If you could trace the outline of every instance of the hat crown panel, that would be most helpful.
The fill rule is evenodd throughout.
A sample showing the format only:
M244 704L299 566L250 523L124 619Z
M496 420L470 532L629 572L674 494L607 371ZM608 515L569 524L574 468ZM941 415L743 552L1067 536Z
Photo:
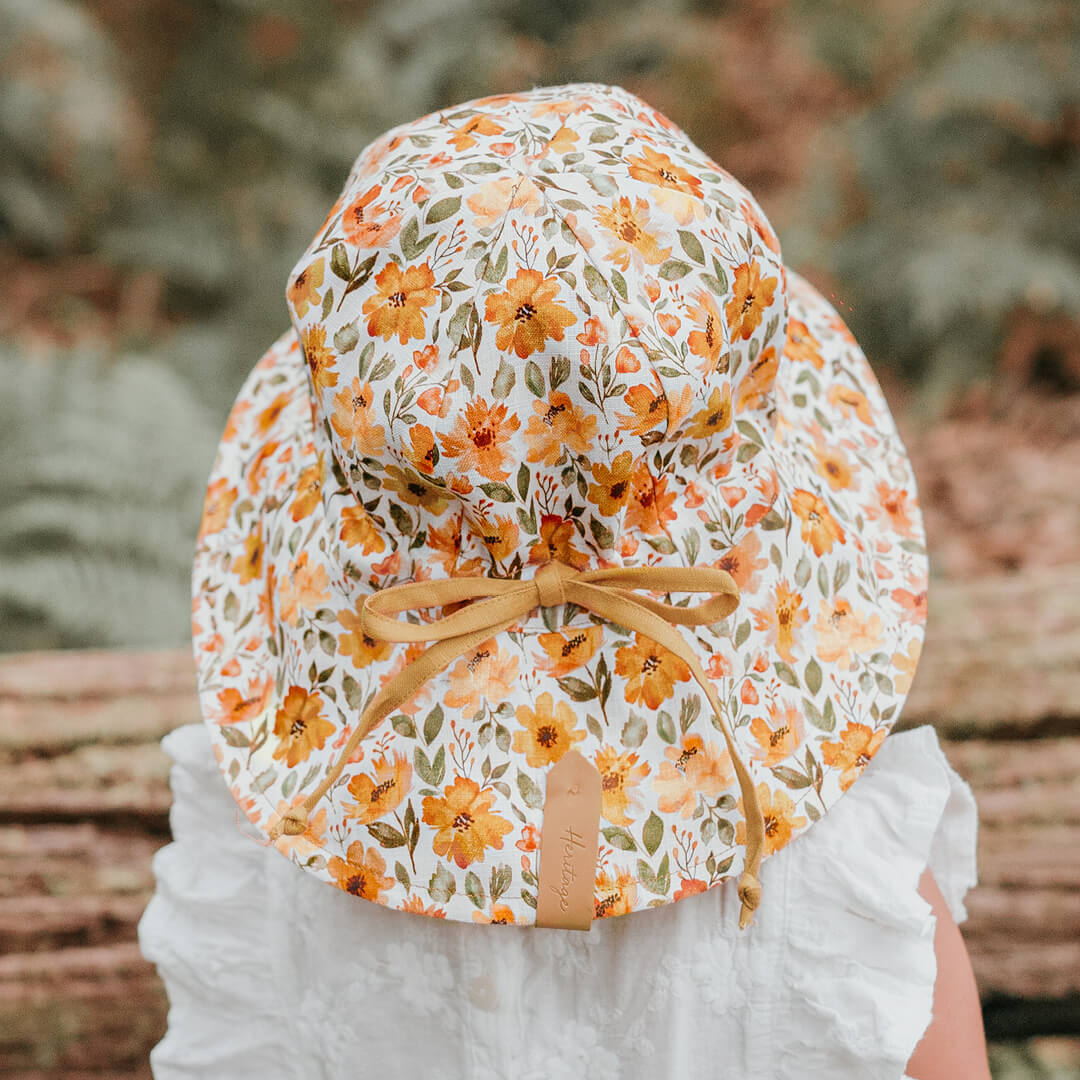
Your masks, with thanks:
M291 272L286 297L308 364L325 435L354 495L400 536L456 521L463 560L492 560L505 573L560 549L584 560L613 559L622 536L661 528L651 507L653 485L667 484L668 494L729 473L742 438L737 420L748 420L767 443L787 304L778 244L751 195L656 111L619 87L576 84L482 99L393 128L363 150L323 228Z

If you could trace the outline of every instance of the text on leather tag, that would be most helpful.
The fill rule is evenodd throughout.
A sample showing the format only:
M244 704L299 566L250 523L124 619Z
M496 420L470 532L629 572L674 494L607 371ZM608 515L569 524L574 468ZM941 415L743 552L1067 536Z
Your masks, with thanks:
M602 783L600 771L577 750L566 752L547 774L543 821L541 832L536 926L588 930L594 914L594 898Z

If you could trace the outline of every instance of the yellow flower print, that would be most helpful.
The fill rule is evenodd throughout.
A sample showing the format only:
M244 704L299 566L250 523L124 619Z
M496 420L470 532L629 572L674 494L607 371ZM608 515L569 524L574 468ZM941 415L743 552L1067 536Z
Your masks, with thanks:
M726 383L721 387L714 387L705 408L695 413L686 432L693 438L711 438L728 430L732 423L731 385Z
M595 462L591 464L591 471L594 482L588 486L588 497L603 515L613 515L620 512L631 494L631 476L633 461L633 454L628 450L619 454L609 466Z
M792 651L798 629L810 620L810 613L803 605L803 597L785 581L779 581L772 590L772 603L765 609L751 608L751 613L754 617L756 629L765 631L768 643L776 648L777 653L788 663L794 663L795 659Z
M683 819L691 818L696 807L698 792L712 800L724 792L734 781L733 767L727 750L711 740L707 744L699 734L684 735L679 746L667 746L658 774L652 781L653 789L659 797L657 805L662 813L679 813Z
M273 734L279 739L272 755L275 761L284 759L289 769L308 759L313 750L322 750L326 740L335 730L335 725L321 715L323 701L317 691L309 693L299 686L292 686L276 714Z
M605 258L624 272L632 265L640 272L647 265L658 265L671 255L671 246L661 248L656 233L650 230L650 204L638 195L632 205L629 197L623 196L609 206L601 207L594 214L595 221L615 239Z
M725 307L725 313L733 342L736 338L749 339L761 322L763 312L772 304L777 282L777 277L761 278L760 265L755 261L736 266L733 294Z
M236 574L239 582L246 585L261 575L264 549L264 541L260 530L250 535L244 540L244 553L233 562L232 569Z
M475 524L473 531L478 535L493 558L497 561L507 558L517 550L519 534L519 526L511 517L499 515L485 516Z
M378 291L363 303L363 314L368 315L367 331L370 336L387 340L397 333L400 344L405 345L412 339L425 338L424 309L438 301L439 293L434 287L434 274L427 262L418 266L408 266L404 272L391 260L374 279Z
M524 436L528 446L527 461L532 462L542 462L548 465L556 465L567 450L575 454L588 452L596 436L597 420L595 416L587 415L563 391L554 391L548 402L537 400L533 401L534 416L530 417Z
M238 496L237 488L230 486L227 478L222 477L209 485L206 493L198 537L200 541L206 536L219 531L225 527L232 507Z
M490 809L495 797L490 789L482 790L476 781L456 775L453 784L445 787L442 797L424 796L422 814L423 823L436 827L437 831L431 844L435 855L446 856L463 869L484 856L486 847L502 850L504 836L513 830L513 825Z
M544 651L544 657L537 659L537 667L559 678L588 663L598 650L603 639L603 627L598 625L591 625L586 627L542 634L537 637L537 642Z
M873 419L867 398L862 392L840 384L832 384L826 392L826 399L831 406L837 409L846 419L853 414L861 421L868 426L873 426Z
M813 451L817 462L816 471L827 481L833 491L848 489L852 486L853 478L853 471L846 455L838 446L827 446L823 444L815 444Z
M385 541L368 512L360 505L344 507L340 514L342 524L339 533L339 539L351 546L359 546L363 555L381 553L386 547Z
M688 345L691 353L701 358L704 362L699 368L702 374L725 373L729 370L729 355L723 334L723 321L713 296L704 290L697 290L695 293L696 305L689 308L699 328L692 331L688 336Z
M482 924L515 924L515 919L512 909L504 904L494 903L491 908L490 914L478 910L473 912L472 918L475 923Z
M548 338L562 342L565 328L577 323L577 316L556 301L560 288L560 280L555 277L545 278L539 271L522 268L507 284L505 291L487 297L485 303L485 320L499 323L496 335L496 347L501 351L513 350L519 358L524 359L543 348Z
M888 733L888 728L884 727L875 730L864 724L849 721L840 736L840 742L823 742L821 748L823 761L830 767L841 770L840 785L842 791L847 791L878 750Z
M867 617L860 617L853 612L849 600L839 597L821 600L820 613L815 623L817 657L824 662L850 667L853 657L870 653L878 648L882 639L882 623L879 615L875 613Z
M516 718L525 730L514 731L513 750L518 753L525 753L527 763L534 768L554 764L571 748L586 737L586 732L576 728L576 713L564 702L554 703L552 695L546 692L537 697L535 709L523 705L516 708Z
M349 782L347 789L355 802L345 802L345 816L362 824L369 824L396 809L409 793L412 777L412 767L405 755L395 752L392 760L384 755L375 760L375 774L374 778L365 773L354 776Z
M485 399L479 398L466 404L464 411L456 417L452 431L448 434L440 433L443 452L447 457L459 459L456 467L465 470L474 469L490 480L504 481L509 474L504 468L509 452L506 444L521 425L517 415L508 411L504 403L489 405Z
M395 883L394 877L386 875L386 862L375 846L365 849L361 841L356 841L348 847L345 860L335 856L328 859L327 868L337 887L350 894L385 905L388 901L380 894L393 888Z
M835 542L845 543L845 534L843 528L835 519L824 500L815 494L804 489L795 489L791 499L791 507L802 523L801 532L801 540L810 542L814 551L818 556L831 551Z
M795 805L791 798L783 791L772 792L765 783L759 783L757 787L758 798L764 818L765 841L763 855L771 855L783 848L791 839L794 831L801 829L807 825L807 818L794 815ZM745 810L741 796L737 801L738 810L745 816L736 823L735 840L737 845L746 845Z
M326 328L320 325L315 325L301 331L302 351L310 371L316 394L337 385L338 373L335 366L336 356L326 344Z
M603 870L597 875L594 893L594 918L613 917L627 914L634 910L637 900L637 881L628 870L618 868L613 875L608 869Z
M443 489L426 480L419 473L394 465L386 466L384 486L399 497L405 504L421 506L434 515L441 515L449 504L450 498Z
M333 398L334 411L331 417L331 423L346 450L354 448L357 454L363 456L377 456L385 445L384 428L374 420L373 407L373 393L370 384L361 383L359 378L354 377L350 385L339 391Z
M325 259L321 256L306 267L289 285L287 291L287 299L299 318L303 318L311 305L320 305L319 289L323 284L325 268Z
M769 723L760 715L753 717L749 729L758 744L750 749L751 757L768 767L779 764L799 748L804 738L804 724L801 710L790 705L769 706Z
M639 814L641 808L635 790L651 771L649 764L639 760L639 754L631 751L621 752L615 747L606 745L599 748L594 756L594 763L601 776L601 790L602 794L601 811L603 817L614 825L629 826Z
M393 650L392 643L368 637L364 631L358 605L357 611L343 610L338 613L338 620L347 632L341 635L338 640L338 654L349 656L356 668L364 668L375 662L387 659Z
M495 639L489 639L458 660L448 673L449 687L444 698L446 705L452 708L461 709L468 715L474 714L485 702L496 705L509 697L518 677L519 669L518 656L496 644Z
M579 570L584 569L589 565L589 556L575 547L572 542L577 536L573 521L556 515L543 515L541 519L539 539L530 547L528 563L533 564L541 564L555 560L564 562Z
M618 648L616 652L616 673L628 680L624 697L630 705L642 701L649 709L656 709L672 696L675 682L689 681L691 675L689 666L672 652L635 631L635 644Z
M916 638L909 643L907 651L898 651L892 655L891 662L895 670L893 677L894 688L898 694L903 695L909 693L921 654L923 641Z
M771 398L778 369L778 363L775 348L770 346L760 352L746 376L739 384L736 402L736 411L740 412L750 409L763 407Z

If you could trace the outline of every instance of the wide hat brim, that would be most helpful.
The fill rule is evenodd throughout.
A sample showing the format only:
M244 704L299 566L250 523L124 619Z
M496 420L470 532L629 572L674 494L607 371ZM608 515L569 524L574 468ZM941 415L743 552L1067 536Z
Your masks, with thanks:
M547 608L493 641L484 655L453 664L367 737L301 836L278 836L276 847L325 882L398 909L464 921L532 923L535 919L536 860L547 768L530 735L543 716L606 777L596 895L602 913L616 915L684 898L740 873L745 839L739 791L719 733L693 680L632 688L621 674L636 642L578 611L568 625ZM677 549L668 561L722 566L741 589L738 609L721 624L687 633L727 708L737 745L751 765L766 817L766 858L813 826L854 782L897 720L911 685L924 637L928 562L914 474L882 391L865 357L831 303L789 268L787 340L776 378L777 417L773 441L745 455L739 481L756 480L764 490L752 523L741 522L737 544L692 553ZM238 394L212 470L193 574L193 641L202 710L228 787L247 816L265 835L318 781L339 752L366 702L418 649L358 639L356 613L371 569L392 581L399 556L362 510L351 509L313 400L309 371L294 327L269 347ZM454 830L458 814L470 814L471 836ZM586 637L576 655L564 645ZM725 498L723 482L708 497Z

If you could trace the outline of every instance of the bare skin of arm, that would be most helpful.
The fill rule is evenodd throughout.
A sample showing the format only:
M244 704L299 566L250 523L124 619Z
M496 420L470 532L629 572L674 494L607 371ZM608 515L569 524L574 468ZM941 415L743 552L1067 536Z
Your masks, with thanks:
M937 958L937 974L934 995L932 1020L907 1065L907 1074L915 1080L990 1080L984 1027L974 974L962 936L929 869L920 879L919 892L930 904L937 919L935 934L935 950Z

